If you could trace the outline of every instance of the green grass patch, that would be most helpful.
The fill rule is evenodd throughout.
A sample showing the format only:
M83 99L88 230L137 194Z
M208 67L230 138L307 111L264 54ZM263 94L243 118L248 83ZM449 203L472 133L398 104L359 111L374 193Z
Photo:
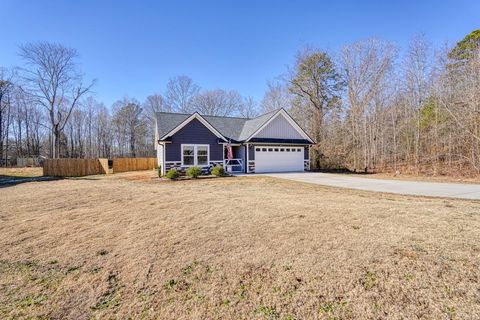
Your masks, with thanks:
M262 314L266 319L272 319L270 320L276 319L280 319L280 315L278 311L273 307L272 307L261 305L256 310L255 309L256 313Z

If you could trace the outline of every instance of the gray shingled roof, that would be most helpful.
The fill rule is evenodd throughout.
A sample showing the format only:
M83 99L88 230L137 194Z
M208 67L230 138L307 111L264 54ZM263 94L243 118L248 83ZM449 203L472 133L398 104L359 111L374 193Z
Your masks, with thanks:
M161 112L156 112L157 130L159 139L172 130L182 122L187 119L190 115L188 114L173 113Z
M266 122L280 110L278 109L252 119L232 117L210 116L201 116L225 137L232 140L239 141L243 141L248 138ZM156 114L157 124L158 136L160 139L192 115L190 114L170 113L162 112L157 112Z

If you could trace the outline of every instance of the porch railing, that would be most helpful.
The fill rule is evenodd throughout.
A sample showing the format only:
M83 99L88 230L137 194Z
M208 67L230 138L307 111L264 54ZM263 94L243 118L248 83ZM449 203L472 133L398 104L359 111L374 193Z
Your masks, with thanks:
M235 158L237 159L225 159L224 162L224 168L228 171L229 168L231 168L231 172L242 172L244 167L243 166L243 159L239 158Z

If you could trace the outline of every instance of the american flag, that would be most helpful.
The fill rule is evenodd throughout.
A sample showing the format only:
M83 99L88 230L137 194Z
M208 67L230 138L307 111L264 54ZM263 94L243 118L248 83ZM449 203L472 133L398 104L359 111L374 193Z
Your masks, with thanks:
M228 160L232 160L233 158L233 151L230 141L229 141L226 147L227 149L227 158Z

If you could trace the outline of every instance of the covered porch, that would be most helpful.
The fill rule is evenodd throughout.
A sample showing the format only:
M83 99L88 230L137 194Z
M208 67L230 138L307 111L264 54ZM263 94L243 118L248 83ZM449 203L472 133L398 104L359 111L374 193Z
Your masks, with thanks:
M228 149L226 143L224 146L224 162L223 164L226 172L236 173L240 173L245 172L245 165L246 149L244 145L236 144L231 145L232 149L233 157L232 159L228 159Z

